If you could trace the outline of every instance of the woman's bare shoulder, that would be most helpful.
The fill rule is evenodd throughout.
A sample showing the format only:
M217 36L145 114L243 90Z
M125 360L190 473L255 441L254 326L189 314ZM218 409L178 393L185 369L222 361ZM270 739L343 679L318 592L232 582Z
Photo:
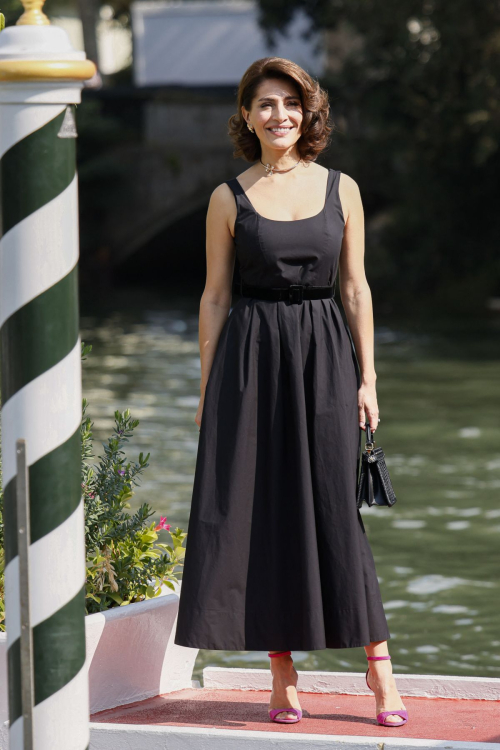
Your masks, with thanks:
M225 182L218 185L212 192L210 196L207 214L207 227L214 228L214 231L219 231L218 227L226 226L231 236L234 237L234 226L236 218L237 210L234 192L228 184Z
M209 209L231 208L234 203L234 194L230 186L225 181L215 187L210 195L209 204Z
M339 196L346 223L351 218L355 215L363 216L363 211L360 190L357 182L351 177L341 171L339 182Z
M352 177L342 171L340 174L339 188L343 190L346 195L359 195L359 188L358 184Z
M210 197L209 208L214 208L219 211L225 209L231 217L235 210L235 199L233 189L228 185L227 181L218 185L213 191ZM253 183L254 168L253 166L236 176L232 180L237 179L240 183L241 187L245 190L245 184L248 186Z

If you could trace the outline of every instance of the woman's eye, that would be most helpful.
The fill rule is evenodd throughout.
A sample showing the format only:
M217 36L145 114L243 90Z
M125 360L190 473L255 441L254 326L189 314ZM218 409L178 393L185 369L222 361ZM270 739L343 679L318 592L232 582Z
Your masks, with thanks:
M292 101L287 103L291 106L299 106L301 105L300 101ZM273 105L269 102L267 103L262 103L260 108L262 108L271 106Z

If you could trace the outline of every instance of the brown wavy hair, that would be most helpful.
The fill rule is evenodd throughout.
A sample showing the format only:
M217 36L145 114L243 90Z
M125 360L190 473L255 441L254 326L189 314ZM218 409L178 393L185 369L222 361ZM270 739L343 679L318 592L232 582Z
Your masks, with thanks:
M303 111L302 132L297 144L300 157L305 161L314 161L320 153L329 145L333 124L330 117L330 108L328 94L303 68L288 59L277 57L265 57L254 62L245 72L240 82L237 97L238 111L228 119L228 133L235 146L233 153L234 158L243 157L246 161L253 162L259 160L261 153L260 141L257 135L249 130L241 111L242 106L249 111L258 88L264 80L272 78L286 79L298 88Z

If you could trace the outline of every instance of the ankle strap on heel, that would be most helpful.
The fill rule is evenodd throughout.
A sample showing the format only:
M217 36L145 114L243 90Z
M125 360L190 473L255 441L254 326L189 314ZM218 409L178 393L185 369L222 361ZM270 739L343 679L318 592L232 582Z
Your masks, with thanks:
M291 651L285 651L281 652L273 653L268 653L268 656L272 658L274 657L278 657L284 655L291 655Z
M367 660L390 660L391 658L390 654L385 656L367 656Z

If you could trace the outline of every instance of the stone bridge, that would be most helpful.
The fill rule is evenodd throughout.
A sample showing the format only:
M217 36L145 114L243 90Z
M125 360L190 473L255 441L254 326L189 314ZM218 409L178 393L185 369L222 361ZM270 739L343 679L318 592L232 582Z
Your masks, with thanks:
M112 101L110 92L86 92L88 97L101 99L101 107L115 112L121 107L134 112L138 135L136 143L128 141L107 147L100 168L106 181L105 164L111 164L109 180L99 193L100 204L93 213L88 211L83 221L88 222L98 215L97 245L106 248L107 262L112 269L138 269L145 261L161 271L170 272L193 270L204 273L206 212L210 196L216 186L247 168L249 164L232 156L233 146L227 132L227 121L235 109L235 91L212 91L148 92L130 90L128 103ZM86 167L82 164L82 192L92 189L86 184ZM120 117L126 127L126 119L123 108Z

